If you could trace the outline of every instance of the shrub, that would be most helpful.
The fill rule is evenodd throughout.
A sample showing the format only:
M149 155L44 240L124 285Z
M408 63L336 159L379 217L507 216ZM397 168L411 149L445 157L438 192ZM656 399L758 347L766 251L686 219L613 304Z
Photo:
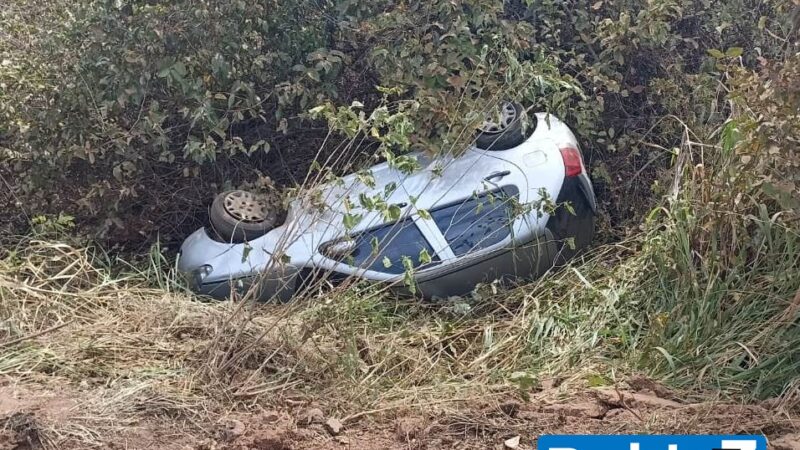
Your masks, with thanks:
M325 139L328 129L309 119L306 111L321 104L348 105L359 99L369 111L389 92L388 101L413 100L420 106L412 111L409 144L430 151L453 151L461 148L484 106L507 96L559 114L578 130L596 163L598 183L609 217L615 225L644 209L636 202L619 200L628 197L649 199L657 168L666 166L683 130L675 122L661 119L674 114L691 126L720 123L718 77L710 50L720 48L747 64L783 52L779 34L789 32L788 1L737 0L710 7L692 1L666 0L613 2L574 0L565 3L552 0L501 3L489 0L451 2L337 1L125 1L85 0L62 10L42 2L13 1L2 13L2 47L0 124L1 174L11 181L15 202L26 206L28 216L66 211L86 230L127 241L195 226L210 196L224 184L241 184L264 172L285 183L306 171L320 144L328 154L337 151L337 140ZM364 145L349 151L368 154L373 148ZM627 186L617 186L617 178L632 179ZM604 179L614 188L604 192Z

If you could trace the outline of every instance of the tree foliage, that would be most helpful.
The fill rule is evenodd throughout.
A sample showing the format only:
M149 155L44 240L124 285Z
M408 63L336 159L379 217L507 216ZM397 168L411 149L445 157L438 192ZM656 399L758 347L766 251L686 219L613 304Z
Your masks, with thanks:
M84 0L59 8L45 1L13 0L0 14L0 166L14 200L29 215L66 211L86 229L101 233L135 231L143 234L195 224L193 219L222 184L249 181L262 172L289 181L278 172L276 158L294 157L305 172L329 130L307 112L321 105L397 109L399 102L415 102L408 110L407 145L431 151L459 151L485 108L503 97L517 99L529 106L558 114L577 130L594 161L596 182L605 193L607 216L615 222L630 216L631 202L618 202L623 195L650 198L657 168L669 165L671 148L681 141L682 127L670 115L695 128L722 123L726 116L725 74L716 67L720 59L755 68L760 58L781 57L792 25L788 17L792 4L785 0L712 2L707 0L592 1L582 0L454 0L441 2L378 0L276 0L238 1ZM619 187L617 181L634 173L635 186ZM352 150L369 153L369 145Z

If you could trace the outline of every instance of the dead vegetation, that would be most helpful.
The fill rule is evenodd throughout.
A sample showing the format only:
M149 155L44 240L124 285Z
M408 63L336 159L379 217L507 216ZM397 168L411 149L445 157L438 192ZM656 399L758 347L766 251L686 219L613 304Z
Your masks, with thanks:
M103 448L115 441L123 448L305 448L312 445L322 448L438 448L464 441L467 448L483 448L522 435L521 449L544 432L757 432L780 437L793 430L798 394L794 386L766 403L736 406L749 392L733 387L714 393L698 374L697 382L676 390L644 378L629 378L638 371L637 357L647 354L648 331L635 326L643 306L632 302L630 292L647 288L646 267L638 257L621 258L641 245L637 240L597 249L591 259L508 293L487 286L473 298L434 304L395 299L356 287L285 305L198 301L183 292L169 270L160 275L166 289L152 287L152 272L114 273L120 265L94 249L29 240L3 259L0 274L2 424L12 448ZM627 334L609 333L610 326Z

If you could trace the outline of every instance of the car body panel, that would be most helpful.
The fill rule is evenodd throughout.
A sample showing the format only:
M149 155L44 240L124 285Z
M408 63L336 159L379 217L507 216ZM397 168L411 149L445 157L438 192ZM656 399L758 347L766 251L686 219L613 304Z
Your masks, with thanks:
M288 299L297 287L300 272L333 273L341 277L353 276L378 282L401 285L405 274L375 264L358 266L323 255L319 249L322 245L346 236L356 237L405 221L414 225L429 246L434 262L419 265L413 272L419 292L427 297L464 294L478 283L506 277L536 277L553 266L557 250L553 235L548 229L551 214L541 205L558 198L565 180L565 170L559 148L579 145L568 127L553 116L537 114L538 127L521 145L508 150L488 151L470 147L461 154L432 157L422 154L412 154L420 164L421 169L410 174L404 173L385 163L369 168L375 183L368 186L358 174L347 175L338 182L309 189L289 206L284 224L247 243L226 243L217 241L203 228L188 237L182 245L178 268L188 275L196 291L220 298L230 296L231 290L245 292L253 283L258 285L256 297L266 300L273 298ZM445 233L428 214L450 205L462 203L505 189L515 193L517 205L536 205L508 222L508 235L492 244L457 254L445 238ZM382 199L401 208L400 222L389 221L380 211L359 210L361 220L349 229L345 226L345 215L359 204L359 195ZM588 184L589 202L595 209L594 195L585 169L581 175Z

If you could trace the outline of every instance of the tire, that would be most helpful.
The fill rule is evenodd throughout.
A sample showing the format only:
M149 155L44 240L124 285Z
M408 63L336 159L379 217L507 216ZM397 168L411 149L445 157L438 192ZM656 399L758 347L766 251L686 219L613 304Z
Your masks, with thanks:
M241 190L234 190L224 192L216 196L210 208L209 216L212 227L221 239L227 242L243 242L252 240L264 235L275 227L278 221L279 211L274 207L266 196L259 196L250 192Z
M525 110L519 103L511 102L504 102L501 106L501 116L499 121L488 119L479 130L475 140L475 144L479 149L488 150L507 150L515 147L523 143L526 139L524 126L525 116Z

